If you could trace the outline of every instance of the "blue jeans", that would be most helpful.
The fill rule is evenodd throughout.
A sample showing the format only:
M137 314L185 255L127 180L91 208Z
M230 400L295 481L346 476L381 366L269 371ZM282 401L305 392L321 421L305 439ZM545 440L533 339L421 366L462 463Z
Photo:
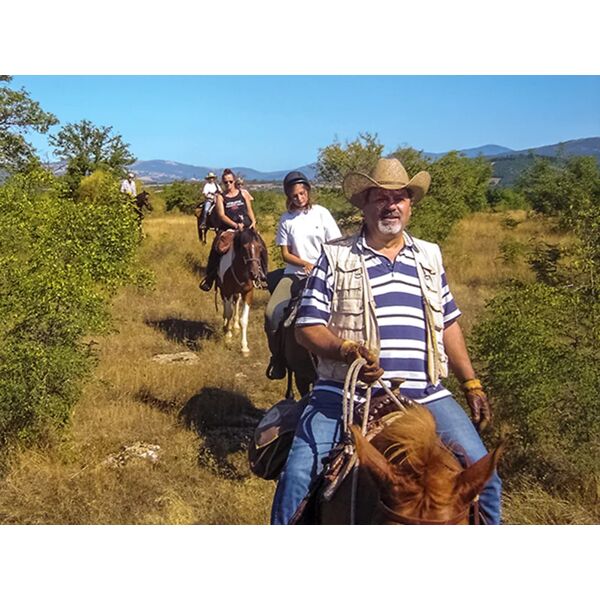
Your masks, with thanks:
M341 440L342 430L341 416L342 408L340 395L331 392L319 391L314 393L300 420L286 465L280 476L274 498L271 517L271 524L287 524L308 491L311 481L323 468L322 460L327 457L332 447ZM478 434L467 415L450 395L425 405L433 414L437 424L438 433L443 441L448 444L457 444L461 446L466 456L467 462L473 462L484 456L487 452ZM487 521L492 524L500 524L500 502L501 482L495 471L480 495L480 507Z

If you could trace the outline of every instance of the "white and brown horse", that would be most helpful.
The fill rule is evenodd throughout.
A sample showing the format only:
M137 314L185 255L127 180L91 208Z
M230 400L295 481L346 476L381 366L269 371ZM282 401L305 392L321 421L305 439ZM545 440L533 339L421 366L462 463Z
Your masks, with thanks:
M265 244L254 229L246 229L235 233L231 248L221 257L218 274L217 283L224 304L223 319L223 326L226 338L232 338L232 329L241 329L242 344L241 349L243 355L248 356L250 352L248 344L247 333L250 309L252 302L254 288L259 286L261 281L264 277L261 264L261 252Z

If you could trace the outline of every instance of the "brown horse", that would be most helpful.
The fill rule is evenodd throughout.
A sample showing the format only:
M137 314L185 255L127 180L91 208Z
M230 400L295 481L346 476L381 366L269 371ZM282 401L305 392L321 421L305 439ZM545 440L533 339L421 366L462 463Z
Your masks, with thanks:
M131 201L133 207L138 219L138 223L140 226L144 216L143 209L146 209L151 212L154 209L149 201L149 193L144 190L139 194L134 197Z
M222 225L222 224L216 212L214 204L210 213L204 217L204 211L207 210L207 204L205 201L200 208L198 208L196 212L198 236L201 243L206 245L207 241L207 234L209 230L217 231Z
M249 355L249 350L247 338L247 331L250 307L252 303L254 288L259 286L264 277L261 264L261 252L265 244L254 229L245 229L235 234L232 246L226 254L221 257L217 286L220 291L224 306L223 318L224 322L223 326L226 338L232 338L232 329L241 329L242 339L242 354Z
M320 500L316 508L316 522L323 524L346 524L353 522L360 524L467 524L475 501L496 467L501 451L501 446L465 469L455 456L438 438L434 418L426 408L414 405L398 416L369 442L354 424L352 430L359 465L355 477L351 471L330 501ZM350 519L352 486L356 489L353 521Z

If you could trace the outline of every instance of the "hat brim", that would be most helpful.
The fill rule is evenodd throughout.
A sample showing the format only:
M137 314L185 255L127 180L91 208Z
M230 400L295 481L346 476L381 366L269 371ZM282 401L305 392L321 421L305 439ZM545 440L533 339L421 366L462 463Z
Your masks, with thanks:
M363 208L366 201L366 194L362 193L368 189L373 187L390 190L410 189L413 195L412 199L414 204L418 202L427 194L431 181L431 177L429 173L425 171L421 171L406 183L398 182L389 182L382 183L378 182L366 174L355 172L349 173L344 179L342 185L344 195L351 203L361 209Z

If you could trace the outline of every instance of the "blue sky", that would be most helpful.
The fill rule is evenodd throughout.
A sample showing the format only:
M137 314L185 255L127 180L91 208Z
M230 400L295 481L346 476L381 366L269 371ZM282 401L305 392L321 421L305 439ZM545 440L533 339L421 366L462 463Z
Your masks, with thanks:
M63 124L89 119L97 125L109 125L123 137L139 160L161 159L209 167L244 166L266 171L292 168L316 161L318 149L333 142L336 136L341 142L353 139L362 131L377 133L387 152L405 144L434 153L495 143L518 150L584 137L600 136L600 76L151 76L15 76L10 87L25 87L44 109L55 114ZM44 136L31 137L43 159L54 159Z

